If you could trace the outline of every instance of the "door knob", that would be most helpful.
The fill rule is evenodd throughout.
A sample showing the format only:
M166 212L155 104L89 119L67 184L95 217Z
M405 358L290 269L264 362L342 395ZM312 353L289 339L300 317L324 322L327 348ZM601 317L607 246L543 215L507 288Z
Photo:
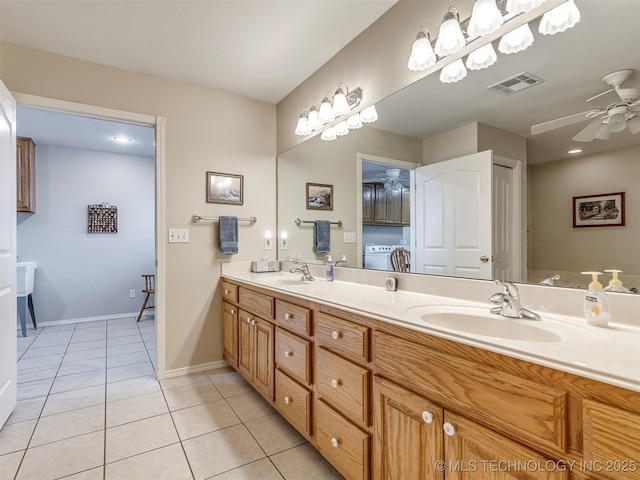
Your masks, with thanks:
M480 257L481 262L486 263L489 261L489 257L486 255L484 255Z

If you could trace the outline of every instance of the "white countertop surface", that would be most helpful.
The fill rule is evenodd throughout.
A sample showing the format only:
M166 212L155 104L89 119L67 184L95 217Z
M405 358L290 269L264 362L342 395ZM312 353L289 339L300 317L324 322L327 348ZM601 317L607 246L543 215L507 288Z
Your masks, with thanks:
M472 302L458 299L399 290L392 292L380 287L340 281L329 282L319 278L312 282L300 282L300 275L282 272L274 273L224 272L224 276L231 280L236 280L260 287L272 289L293 296L322 303L450 340L513 357L635 391L640 392L640 328L624 324L610 323L608 328L600 328L587 325L584 318L538 312L542 317L542 321L503 319L507 322L525 323L531 327L555 334L555 341L532 341L508 339L464 332L428 323L420 318L420 307L431 306L444 306L443 311L455 307L488 313L493 304Z

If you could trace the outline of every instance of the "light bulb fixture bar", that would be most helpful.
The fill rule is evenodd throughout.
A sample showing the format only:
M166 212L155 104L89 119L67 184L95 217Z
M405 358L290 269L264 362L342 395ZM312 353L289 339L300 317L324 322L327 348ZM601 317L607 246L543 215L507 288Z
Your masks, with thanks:
M310 108L303 110L299 117L295 130L295 135L306 136L322 130L321 139L329 141L334 140L339 136L347 135L350 130L361 128L366 123L372 123L378 119L374 104L354 114L348 114L361 103L363 96L362 88L358 87L350 91L345 83L340 83L333 94L327 93L320 102L315 102ZM326 129L323 127L342 119Z
M513 19L538 7L549 0L475 0L470 18L460 21L458 11L455 6L450 6L442 19L437 38L432 40L429 32L425 27L421 27L413 44L407 67L413 71L421 71L434 66L445 57L458 53L467 45L477 39L492 34ZM460 59L445 66L441 71L440 78L443 83L453 83L465 78L468 70L477 70L489 67L497 61L497 54L489 41L468 54L466 64ZM545 35L551 35L562 32L574 26L580 19L580 14L574 0L566 0L545 12L539 24L538 33ZM498 45L498 51L503 54L510 54L522 51L533 44L534 38L527 22L504 33Z

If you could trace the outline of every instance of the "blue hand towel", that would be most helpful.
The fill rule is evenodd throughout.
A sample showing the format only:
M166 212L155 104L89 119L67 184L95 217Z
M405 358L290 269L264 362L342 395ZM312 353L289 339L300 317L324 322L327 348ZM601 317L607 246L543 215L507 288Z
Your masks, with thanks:
M325 220L318 220L314 222L314 228L313 249L314 253L323 253L330 252L330 222Z
M238 218L234 216L219 216L219 223L220 249L221 253L230 255L238 253Z

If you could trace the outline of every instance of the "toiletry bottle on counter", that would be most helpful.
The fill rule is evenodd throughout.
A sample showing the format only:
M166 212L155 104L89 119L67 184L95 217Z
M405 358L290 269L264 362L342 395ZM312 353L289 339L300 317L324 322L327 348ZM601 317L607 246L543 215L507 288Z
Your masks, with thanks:
M334 263L330 254L327 258L326 273L326 280L332 282L334 281Z
M583 308L585 317L588 324L600 327L607 327L610 316L610 311L606 295L603 290L602 284L598 280L598 276L601 272L588 271L581 274L592 275L592 281L589 285L584 300Z
M604 291L608 292L631 293L630 290L623 286L622 281L618 277L619 273L623 273L621 270L611 269L603 270L608 273L612 273L613 278L609 282L608 286L604 288Z

